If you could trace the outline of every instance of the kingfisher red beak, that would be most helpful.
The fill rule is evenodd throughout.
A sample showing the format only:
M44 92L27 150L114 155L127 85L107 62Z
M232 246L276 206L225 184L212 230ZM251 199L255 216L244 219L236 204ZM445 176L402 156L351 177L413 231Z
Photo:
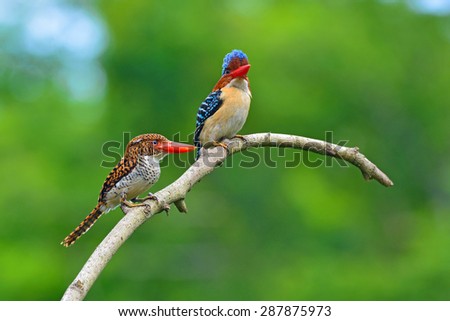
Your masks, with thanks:
M189 152L195 150L195 146L192 145L175 142L169 141L165 141L163 142L159 142L155 147L155 149L163 151L167 153L184 153Z
M235 70L228 74L233 78L242 77L242 78L246 77L247 74L251 66L250 64L246 64L246 65L241 66Z

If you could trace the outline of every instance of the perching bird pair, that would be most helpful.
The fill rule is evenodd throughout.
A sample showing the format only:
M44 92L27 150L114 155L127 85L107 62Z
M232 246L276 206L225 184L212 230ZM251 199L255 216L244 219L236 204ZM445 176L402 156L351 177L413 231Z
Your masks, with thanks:
M197 158L199 157L201 147L209 145L226 147L221 141L226 138L230 139L236 136L243 126L247 118L250 106L251 96L247 74L250 68L247 57L241 50L234 50L225 56L222 67L222 75L212 91L200 106L197 115L194 142L195 146L173 142L158 134L146 134L135 137L128 143L124 156L108 175L101 189L96 206L74 231L69 234L61 243L66 247L71 245L93 225L100 216L122 204L129 207L142 206L141 201L155 197L150 194L144 199L135 198L143 193L156 183L160 175L160 167L159 162L169 153L183 153L191 151L197 147Z

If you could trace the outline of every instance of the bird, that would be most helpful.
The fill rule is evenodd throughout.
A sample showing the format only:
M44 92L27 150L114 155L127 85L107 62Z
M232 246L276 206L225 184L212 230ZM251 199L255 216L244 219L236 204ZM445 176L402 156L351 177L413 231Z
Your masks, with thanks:
M168 153L184 153L195 150L195 146L171 141L159 134L144 134L133 138L127 145L124 155L116 166L114 167L106 178L101 189L96 206L90 213L61 243L63 246L68 247L74 243L82 235L87 232L98 219L102 215L114 209L118 206L122 204L129 207L142 206L141 202L148 199L156 199L151 193L146 197L142 199L136 199L136 197L143 193L156 183L160 175L160 162ZM133 199L135 202L128 201Z
M242 128L247 118L249 111L252 96L247 75L251 65L249 64L247 55L240 50L234 49L224 57L221 77L213 88L211 92L201 104L198 109L196 120L196 127L194 135L194 144L197 148L196 160L199 156L201 147L216 146L221 146L227 149L226 145L220 142L223 138L243 137L237 134Z

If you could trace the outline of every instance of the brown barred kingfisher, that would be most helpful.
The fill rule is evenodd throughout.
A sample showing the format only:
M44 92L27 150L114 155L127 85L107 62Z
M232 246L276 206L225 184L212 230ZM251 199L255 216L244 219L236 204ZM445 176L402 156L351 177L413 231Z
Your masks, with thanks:
M214 87L212 91L199 107L196 122L196 128L194 136L194 143L197 148L197 159L200 154L200 149L202 146L209 147L207 145L227 147L220 141L226 138L230 139L234 137L243 137L236 134L242 129L247 118L250 106L251 98L251 93L247 74L250 68L247 56L241 50L234 50L225 56L222 67L222 75Z
M132 139L127 145L125 153L123 157L117 165L111 171L103 184L96 206L86 218L80 223L78 227L63 240L61 244L66 247L70 246L82 235L87 232L100 216L114 209L121 204L129 207L142 206L139 202L155 198L152 194L142 199L135 198L150 188L159 179L160 173L160 162L167 154L174 153L184 153L195 150L195 146L170 141L164 136L157 134L143 134ZM129 199L136 202L130 202Z

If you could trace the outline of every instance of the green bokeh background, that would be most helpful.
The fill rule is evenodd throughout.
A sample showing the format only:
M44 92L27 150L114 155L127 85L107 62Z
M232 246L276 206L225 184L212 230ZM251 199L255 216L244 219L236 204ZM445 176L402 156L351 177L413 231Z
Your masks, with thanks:
M114 257L87 295L87 300L450 300L450 140L450 16L417 13L403 1L197 1L100 1L90 5L64 1L62 5L93 12L107 31L106 45L97 62L106 77L105 94L93 99L73 99L57 76L63 60L70 61L63 51L43 56L10 49L20 38L22 28L0 29L4 45L0 53L0 143L1 153L0 300L58 300L94 249L123 215L119 208L105 216L74 246L66 250L58 243L90 212L109 169L100 166L102 161L111 159L102 154L102 145L109 141L122 142L123 133L157 132L172 138L177 132L184 141L194 130L196 109L218 79L224 54L235 48L245 50L253 67L249 74L253 95L250 115L241 133L280 132L322 139L332 130L334 143L348 141L346 146L356 146L393 179L395 186L388 189L373 181L365 182L357 168L340 166L338 162L316 168L303 164L287 169L284 162L300 154L286 149L281 157L273 150L256 150L262 160L270 155L277 165L270 167L263 162L251 169L238 166L243 155L234 155L231 163L203 179L188 195L189 214L158 215L139 228ZM162 189L185 171L174 165L172 157L152 191Z

